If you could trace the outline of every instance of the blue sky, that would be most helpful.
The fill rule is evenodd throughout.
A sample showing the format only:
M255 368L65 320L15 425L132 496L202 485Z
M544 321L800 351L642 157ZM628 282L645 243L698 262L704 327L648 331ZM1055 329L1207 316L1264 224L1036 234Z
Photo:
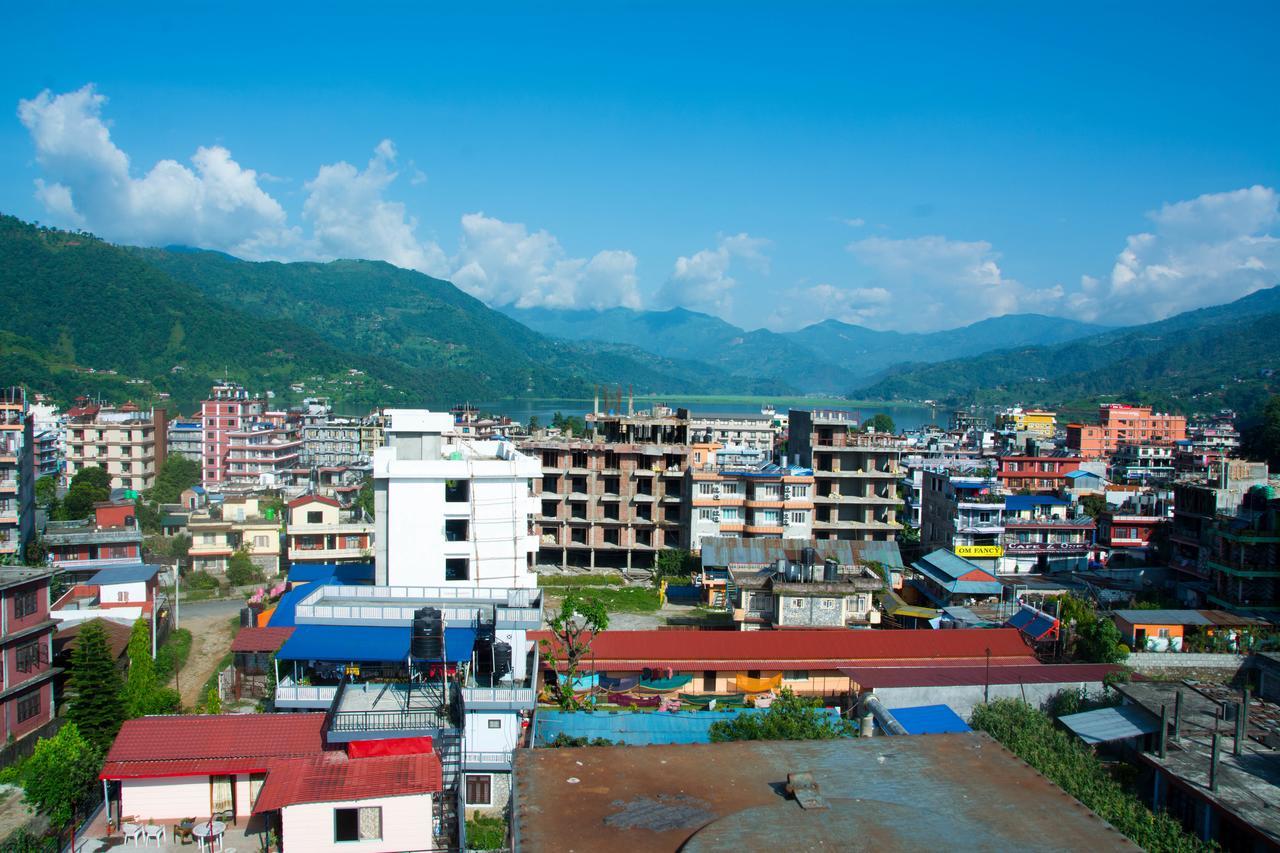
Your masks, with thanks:
M193 243L256 259L380 258L449 278L492 304L587 308L688 306L751 327L793 328L826 318L906 330L944 328L1014 311L1035 311L1111 323L1142 322L1280 282L1280 114L1276 4L1234 4L1224 11L1191 4L1070 5L1024 4L702 4L541 4L461 14L370 3L360 15L312 4L131 5L129 12L50 3L10 8L0 34L0 99L11 107L0 127L0 210L46 223L82 227L121 243Z

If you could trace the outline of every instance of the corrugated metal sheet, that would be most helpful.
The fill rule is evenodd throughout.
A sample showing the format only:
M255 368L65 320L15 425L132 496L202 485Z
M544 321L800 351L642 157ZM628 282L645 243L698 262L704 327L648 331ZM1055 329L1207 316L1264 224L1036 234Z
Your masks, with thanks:
M1032 657L1026 665L1009 665L1003 661L987 666L983 664L959 666L904 666L892 667L864 666L844 668L839 670L863 689L946 686L970 686L988 684L1022 684L1045 683L1051 684L1100 683L1111 672L1119 671L1121 667L1104 664L1041 664Z
M888 709L895 719L912 735L958 733L972 731L966 722L946 704L896 708Z
M731 565L754 566L765 566L781 558L796 562L802 559L804 548L811 547L815 549L818 562L832 558L842 565L852 565L859 561L882 563L891 568L902 568L901 554L896 542L786 539L743 539L728 537L711 537L702 539L702 564L707 567L727 567Z
M1143 709L1134 705L1122 705L1059 717L1060 722L1088 744L1108 743L1153 733L1159 731L1159 720Z

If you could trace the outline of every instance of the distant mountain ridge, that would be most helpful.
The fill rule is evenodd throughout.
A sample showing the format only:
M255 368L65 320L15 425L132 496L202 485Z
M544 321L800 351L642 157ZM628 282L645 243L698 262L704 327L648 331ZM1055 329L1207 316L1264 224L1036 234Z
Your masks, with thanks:
M1047 346L1016 347L965 358L926 364L901 364L876 383L849 389L854 395L876 399L926 399L955 402L1031 402L1054 403L1113 395L1129 400L1159 401L1181 409L1211 406L1215 402L1237 408L1248 408L1276 386L1275 372L1280 369L1280 358L1275 345L1275 329L1280 326L1280 285L1258 291L1230 303L1185 312L1159 321Z
M699 361L718 367L737 377L761 376L798 385L801 392L842 393L860 383L868 382L898 363L939 361L1035 343L1059 343L1109 331L1109 327L1068 319L1032 314L1009 315L987 319L964 327L930 333L907 333L876 330L828 319L796 331L780 333L764 329L748 331L713 316L678 307L660 312L617 308L601 311L506 307L503 312L541 333L571 340L611 341L641 347L661 356Z

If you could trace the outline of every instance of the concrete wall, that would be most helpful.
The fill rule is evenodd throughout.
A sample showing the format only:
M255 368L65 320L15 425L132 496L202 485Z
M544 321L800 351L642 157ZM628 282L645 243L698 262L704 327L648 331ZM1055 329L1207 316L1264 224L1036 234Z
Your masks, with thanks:
M466 752L509 752L515 748L520 732L518 712L513 711L468 711L466 715L465 742ZM491 728L491 723L498 723L498 728Z
M136 817L142 821L170 822L189 817L208 817L210 809L210 781L208 776L193 776L150 779L126 779L121 782L122 814ZM252 800L249 774L239 774L234 777L234 800L236 817L246 819L252 814Z
M878 688L874 692L886 708L890 709L945 704L967 721L975 707L984 703L984 685L885 688ZM1090 694L1102 693L1103 687L1102 682L1066 682L1038 684L1008 684L990 685L989 699L1021 699L1036 707L1041 707L1055 695L1064 690L1084 691Z
M1221 669L1235 671L1246 665L1247 657L1239 655L1207 653L1132 653L1126 659L1125 664L1138 671L1174 669Z
M346 802L304 804L282 808L282 841L284 853L311 853L315 851L350 851L354 853L392 853L396 851L424 851L432 848L432 797L428 793L357 800ZM334 834L336 808L380 807L382 811L382 839L375 841L336 842Z

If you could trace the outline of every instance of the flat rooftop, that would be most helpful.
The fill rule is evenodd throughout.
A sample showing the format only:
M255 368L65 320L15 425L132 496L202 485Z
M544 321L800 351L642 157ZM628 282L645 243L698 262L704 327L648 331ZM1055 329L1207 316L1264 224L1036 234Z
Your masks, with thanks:
M983 732L909 737L794 742L776 741L633 747L596 747L516 750L514 767L513 834L517 850L735 851L756 850L846 850L850 849L933 850L946 846L969 849L1130 850L1139 849L1090 810L1027 766ZM803 808L784 791L790 773L810 772L828 808Z
M1142 755L1145 760L1178 778L1198 795L1230 812L1268 837L1273 844L1280 845L1280 753L1264 744L1264 739L1280 730L1280 707L1251 696L1247 732L1241 755L1233 755L1235 719L1218 720L1218 714L1223 702L1239 703L1242 694L1223 685L1168 682L1134 682L1116 686L1124 697L1159 718L1162 706L1167 708L1169 725L1172 729L1177 692L1184 694L1179 739L1169 735L1164 759L1155 751ZM1210 791L1209 782L1213 732L1219 732L1218 791Z

